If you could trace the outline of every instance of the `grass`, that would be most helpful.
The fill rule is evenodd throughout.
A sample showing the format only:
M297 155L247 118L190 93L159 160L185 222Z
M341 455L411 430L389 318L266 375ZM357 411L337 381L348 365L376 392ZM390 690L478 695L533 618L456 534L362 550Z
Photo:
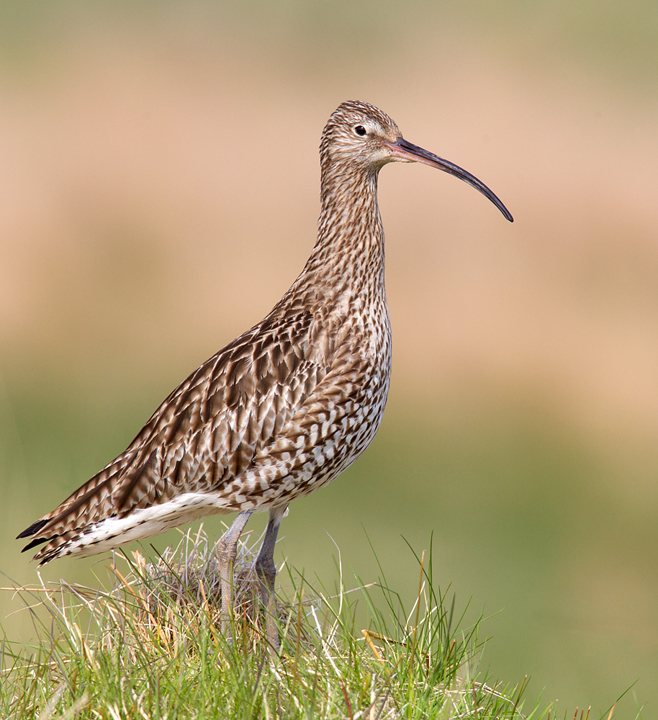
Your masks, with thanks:
M214 548L201 530L197 535L185 534L177 548L167 550L151 564L138 553L117 556L108 580L95 589L60 583L16 590L23 608L33 619L37 640L28 646L10 641L4 632L1 647L0 716L3 720L33 718L41 720L83 718L123 719L206 718L343 718L373 720L392 718L500 718L536 720L551 717L551 711L524 700L525 681L515 688L491 682L477 667L481 652L480 623L466 628L449 597L432 584L432 554L412 555L418 564L419 585L414 607L404 608L397 594L387 587L383 574L379 582L346 591L339 557L337 588L332 594L285 568L279 574L280 597L276 606L282 640L279 652L267 646L261 631L251 548L242 544L236 566L233 644L219 631L220 593Z

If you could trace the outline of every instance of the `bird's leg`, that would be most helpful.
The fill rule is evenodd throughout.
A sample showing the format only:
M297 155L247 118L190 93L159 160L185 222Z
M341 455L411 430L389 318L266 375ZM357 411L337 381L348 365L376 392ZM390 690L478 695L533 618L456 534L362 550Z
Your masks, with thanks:
M249 510L239 513L230 527L221 538L218 544L219 570L221 581L222 628L227 637L231 636L232 603L233 583L233 567L237 554L237 542L253 511Z
M266 533L256 561L256 570L259 577L263 609L266 617L266 638L273 649L278 650L280 643L276 619L274 591L275 587L276 568L273 557L279 526L288 506L283 506L270 509Z

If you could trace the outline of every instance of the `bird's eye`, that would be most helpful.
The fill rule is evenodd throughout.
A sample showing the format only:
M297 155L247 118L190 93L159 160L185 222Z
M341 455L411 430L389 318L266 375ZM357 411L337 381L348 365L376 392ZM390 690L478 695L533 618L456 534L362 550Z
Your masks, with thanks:
M354 127L354 131L357 135L361 136L365 136L366 134L366 130L364 126L362 125L357 125Z

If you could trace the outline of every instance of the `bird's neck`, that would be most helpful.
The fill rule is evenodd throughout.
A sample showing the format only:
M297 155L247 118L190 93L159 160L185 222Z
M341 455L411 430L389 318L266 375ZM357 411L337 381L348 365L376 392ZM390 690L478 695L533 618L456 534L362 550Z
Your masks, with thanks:
M329 168L323 168L321 191L322 208L318 224L318 239L302 275L313 278L313 283L324 288L323 292L337 295L358 294L370 302L381 302L384 297L384 233L377 203L377 171L346 170L337 165Z

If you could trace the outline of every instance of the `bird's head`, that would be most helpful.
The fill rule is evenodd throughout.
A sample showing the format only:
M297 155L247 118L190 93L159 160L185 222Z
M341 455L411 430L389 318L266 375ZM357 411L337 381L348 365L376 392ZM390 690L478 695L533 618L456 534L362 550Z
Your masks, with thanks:
M477 178L458 166L431 153L405 140L395 122L381 110L367 103L359 101L348 101L340 105L330 117L324 129L320 147L321 162L324 170L338 167L355 169L376 174L383 165L394 161L423 163L453 175L466 182L483 194L498 208L507 220L513 221L512 216L495 194Z

